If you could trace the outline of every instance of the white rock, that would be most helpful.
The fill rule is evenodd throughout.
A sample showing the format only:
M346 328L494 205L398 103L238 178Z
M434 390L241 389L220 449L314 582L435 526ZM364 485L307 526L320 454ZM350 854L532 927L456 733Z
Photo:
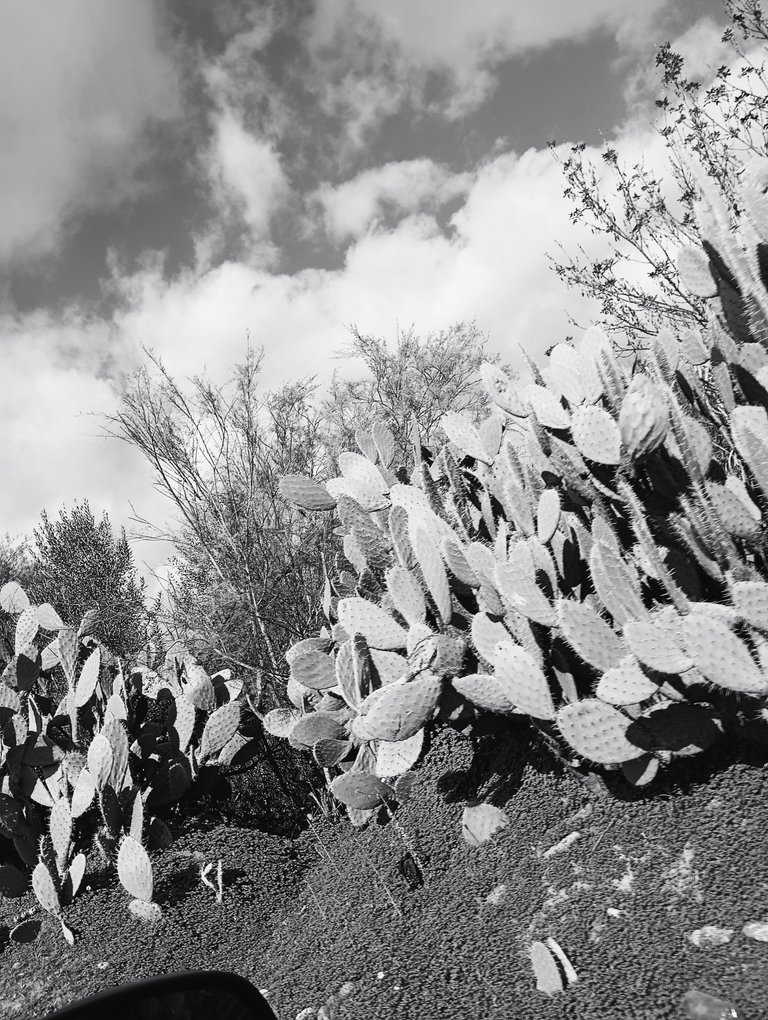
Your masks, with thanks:
M707 925L690 933L687 937L690 942L695 946L699 948L703 948L725 944L729 942L734 933L735 929L728 929L712 925Z

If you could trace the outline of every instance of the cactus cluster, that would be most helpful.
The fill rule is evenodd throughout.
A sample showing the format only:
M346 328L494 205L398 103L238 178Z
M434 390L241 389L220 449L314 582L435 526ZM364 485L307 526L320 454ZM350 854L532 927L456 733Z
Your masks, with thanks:
M338 457L340 476L325 483L295 476L282 479L282 495L307 511L337 513L344 552L325 579L326 628L289 649L288 707L266 715L268 730L312 754L356 825L366 821L381 802L397 798L397 777L409 772L422 750L427 727L447 721L471 727L483 713L524 715L563 759L581 771L621 770L630 784L646 785L675 758L693 755L768 718L768 567L765 520L768 492L768 204L763 188L768 161L763 160L740 179L745 218L734 232L721 205L706 187L698 214L703 250L685 249L678 260L682 284L712 301L708 327L678 336L662 330L631 365L599 327L588 328L578 344L558 343L526 379L486 363L481 374L495 409L479 426L457 412L444 416L442 449L426 450L413 423L415 465L410 474L394 461L394 442L383 424L357 436L359 450Z
M222 768L246 762L255 752L254 734L242 714L242 685L226 670L210 676L185 652L166 656L165 661L130 667L117 660L82 624L77 632L64 624L50 605L33 606L19 584L11 581L0 590L0 608L15 616L15 654L0 677L0 832L6 863L0 869L0 894L7 897L24 896L30 883L41 908L57 918L69 943L75 939L62 914L82 884L90 852L96 851L104 862L115 862L120 882L132 898L128 908L138 917L152 922L161 916L160 906L152 901L153 881L150 853L171 843L171 832L161 815L187 794L210 788ZM40 930L39 922L26 920L13 929L10 937L27 942ZM57 706L49 695L49 682L57 671L64 675L66 693Z

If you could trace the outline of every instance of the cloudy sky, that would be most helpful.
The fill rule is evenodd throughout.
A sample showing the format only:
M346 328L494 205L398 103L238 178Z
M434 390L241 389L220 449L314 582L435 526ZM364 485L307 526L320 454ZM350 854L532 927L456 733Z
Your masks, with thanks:
M473 318L506 361L522 343L534 356L570 332L566 311L588 326L596 311L558 281L546 258L561 241L570 253L595 243L569 223L562 174L546 144L585 141L594 155L608 139L629 163L643 156L663 169L663 151L653 130L654 54L668 39L705 69L718 66L724 15L717 0L250 0L0 0L0 533L30 534L44 508L51 514L81 498L130 531L130 505L160 525L169 513L139 455L124 444L101 437L97 414L116 410L115 384L143 362L142 347L152 348L178 378L206 370L223 382L244 353L247 336L265 348L264 387L312 374L325 381L353 323L366 333L393 339L399 323L425 334ZM141 541L134 548L142 571L159 566L159 548Z

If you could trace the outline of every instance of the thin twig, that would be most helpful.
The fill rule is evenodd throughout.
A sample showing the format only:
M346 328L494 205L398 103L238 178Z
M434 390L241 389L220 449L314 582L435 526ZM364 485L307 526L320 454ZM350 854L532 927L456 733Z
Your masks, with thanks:
M611 820L603 831L600 835L595 843L592 847L590 851L588 856L591 857L594 853L602 840L614 823L616 819L611 819Z

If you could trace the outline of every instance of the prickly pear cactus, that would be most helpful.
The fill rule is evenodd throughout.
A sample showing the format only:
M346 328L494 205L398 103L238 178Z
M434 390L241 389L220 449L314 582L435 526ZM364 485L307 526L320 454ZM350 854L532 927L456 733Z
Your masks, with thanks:
M74 944L74 935L64 920L64 911L81 888L91 854L98 853L104 862L117 866L122 883L133 898L128 908L143 921L157 921L160 916L158 904L151 902L151 868L147 852L168 845L173 836L160 815L186 795L211 785L221 770L248 760L254 750L254 739L243 735L242 684L231 680L228 671L210 677L190 656L159 663L155 654L145 653L135 666L121 666L82 623L78 629L68 628L49 605L33 606L19 584L11 581L0 589L0 610L15 618L15 653L0 679L0 707L5 727L0 752L0 834L11 841L19 862L0 868L0 896L21 896L31 883L40 909L58 920L67 943ZM67 692L58 706L48 697L47 679L58 670L63 676ZM20 942L33 940L41 926L27 919L11 935ZM147 708L153 701L161 710L148 719Z
M418 439L409 485L395 469L393 444L360 436L360 453L344 455L341 476L320 493L308 481L286 480L287 497L326 511L336 498L348 562L327 574L325 609L331 637L319 657L304 641L290 651L289 697L297 712L273 713L272 731L303 745L328 768L331 791L347 789L338 779L353 774L394 775L391 748L415 740L420 753L425 729L462 720L466 726L485 713L525 715L553 752L582 772L620 769L628 782L646 786L671 762L738 734L743 724L765 715L768 690L768 568L764 512L768 506L768 298L761 245L768 244L764 197L755 184L768 164L764 159L741 183L746 214L735 235L717 201L706 192L697 216L703 245L680 253L681 283L710 302L711 320L704 330L658 334L632 366L598 327L591 327L575 345L557 344L527 380L487 363L480 372L495 410L480 427L458 412L445 415L443 449L426 452ZM439 640L458 640L459 652L443 667L436 667ZM414 753L400 756L413 767Z

